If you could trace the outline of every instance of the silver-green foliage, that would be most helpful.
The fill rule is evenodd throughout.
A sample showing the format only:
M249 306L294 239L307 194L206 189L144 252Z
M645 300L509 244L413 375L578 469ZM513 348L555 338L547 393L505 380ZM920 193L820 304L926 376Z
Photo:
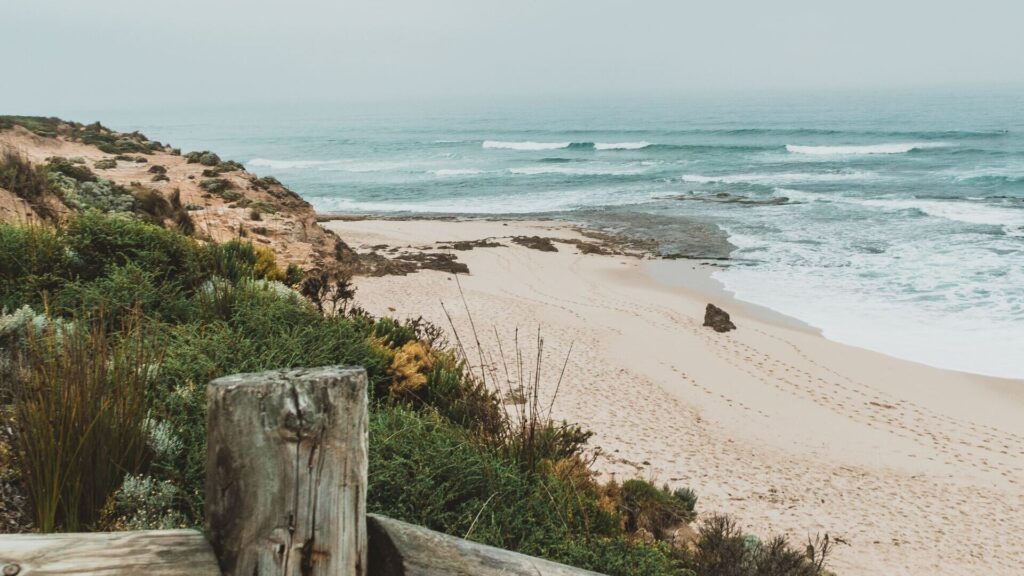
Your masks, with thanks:
M59 172L50 172L48 176L50 184L61 196L67 205L76 210L96 209L105 212L131 212L134 205L134 198L128 191L107 179L99 178L94 182L81 182Z

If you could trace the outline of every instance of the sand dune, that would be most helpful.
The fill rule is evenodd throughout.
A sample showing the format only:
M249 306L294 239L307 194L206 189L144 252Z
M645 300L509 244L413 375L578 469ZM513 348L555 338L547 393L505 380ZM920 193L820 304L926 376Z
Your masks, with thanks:
M718 289L702 263L651 261L625 256L581 255L573 245L558 243L559 252L542 252L509 243L510 235L578 238L572 228L557 223L474 221L467 222L364 220L326 223L352 246L425 247L438 242L495 237L508 246L457 252L471 273L456 280L440 272L425 271L404 277L358 278L358 301L371 312L401 317L421 315L447 326L440 302L447 306L460 333L471 331L458 293L460 283L485 347L494 348L494 329L507 344L518 326L528 349L538 326L545 340L548 395L571 344L565 379L554 405L557 417L581 423L595 432L596 469L619 478L638 476L696 489L699 510L729 512L754 534L785 533L797 541L824 531L840 539L832 566L841 575L961 574L1018 575L1024 568L1024 439L1024 383L940 370L828 341L810 327L734 300ZM708 301L730 311L739 329L721 335L701 325Z

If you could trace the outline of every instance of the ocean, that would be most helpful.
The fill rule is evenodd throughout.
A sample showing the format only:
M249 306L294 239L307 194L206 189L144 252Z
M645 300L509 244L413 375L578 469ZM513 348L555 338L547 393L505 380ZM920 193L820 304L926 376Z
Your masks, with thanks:
M400 215L514 215L565 219L656 240L663 254L729 259L713 275L738 298L774 309L820 329L827 338L935 366L1003 377L1024 378L1024 92L933 93L744 95L718 98L617 100L575 99L526 102L277 106L97 113L79 121L100 120L116 129L138 131L188 150L211 149L261 175L274 175L323 212Z

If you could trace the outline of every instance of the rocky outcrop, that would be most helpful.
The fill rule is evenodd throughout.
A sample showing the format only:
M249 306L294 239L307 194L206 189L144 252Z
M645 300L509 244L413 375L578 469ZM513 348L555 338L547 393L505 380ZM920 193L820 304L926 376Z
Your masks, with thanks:
M357 257L341 239L321 228L311 205L272 177L261 178L247 171L237 162L221 160L217 155L206 151L183 155L177 150L136 133L120 133L98 125L85 125L49 118L0 116L0 150L11 150L35 166L52 164L55 159L73 159L65 164L87 173L91 186L102 184L129 193L126 201L137 209L144 199L152 200L158 196L181 203L192 223L189 232L197 238L221 242L242 237L273 250L279 262L296 264L306 268L355 268ZM32 206L8 191L0 192L0 221L44 220L38 206L55 206L50 212L58 220L79 209L56 189Z
M712 328L717 332L724 333L736 329L735 325L731 320L729 314L720 308L710 303L706 305L705 317L703 326Z

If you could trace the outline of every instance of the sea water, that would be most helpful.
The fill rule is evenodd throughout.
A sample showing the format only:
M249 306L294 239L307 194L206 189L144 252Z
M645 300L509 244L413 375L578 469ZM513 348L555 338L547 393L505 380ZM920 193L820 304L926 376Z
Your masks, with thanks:
M771 308L820 328L828 338L936 366L1005 377L1024 378L1024 97L1012 91L964 93L782 95L692 99L547 100L535 102L329 105L121 113L96 117L120 129L136 129L189 150L208 149L241 161L256 174L276 176L323 212L370 214L523 215L563 218L657 240L663 253L730 258L714 275L739 298Z

